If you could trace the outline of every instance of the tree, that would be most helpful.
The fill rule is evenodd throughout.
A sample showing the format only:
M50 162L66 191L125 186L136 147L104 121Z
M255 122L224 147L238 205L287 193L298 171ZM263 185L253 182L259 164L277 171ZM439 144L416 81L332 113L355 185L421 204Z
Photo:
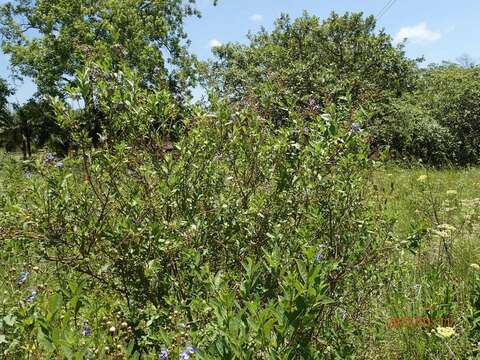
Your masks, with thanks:
M480 163L480 66L474 66L466 68L458 65L451 64L440 66L433 66L425 72L425 84L418 96L418 101L438 123L449 129L454 139L454 149L450 155L452 160L461 165Z
M347 105L350 110L387 101L391 97L397 97L414 86L415 62L406 58L402 46L393 46L391 37L382 30L377 31L374 17L363 17L362 13L339 15L333 13L324 21L305 13L302 17L292 22L288 16L284 15L276 21L274 30L270 33L264 29L256 34L249 34L250 45L228 44L213 49L218 59L210 65L210 70L207 78L210 88L228 97L234 102L256 108L267 117L273 118L280 123L286 119L292 107L299 109L305 114L319 112L331 103Z
M66 87L71 83L76 72L88 61L109 59L113 68L120 62L128 63L142 74L146 85L152 84L169 88L175 91L183 90L193 78L191 58L187 53L183 23L186 16L200 16L194 5L194 1L172 0L80 0L76 1L60 0L14 0L0 7L1 21L0 31L3 37L2 47L5 53L11 55L11 62L21 75L33 78L41 94L63 95Z
M10 126L12 119L12 115L8 107L8 97L13 94L13 90L9 87L6 81L0 78L0 145L7 147L17 145L16 140L18 140L15 135L10 133Z
M22 76L31 77L38 87L39 94L66 98L68 88L76 83L78 74L90 63L108 64L112 74L127 66L139 73L145 88L164 89L175 95L180 106L185 95L189 95L188 88L195 83L194 57L187 53L188 42L183 27L185 17L201 15L195 7L195 0L80 0L76 1L64 0L14 0L0 7L0 32L3 38L2 48L5 53L10 55L13 68ZM88 131L94 145L98 145L98 137L102 130L104 115L100 110L95 97L95 90L83 96L83 104L87 111L89 120ZM89 72L89 81L93 82L97 80L94 73Z

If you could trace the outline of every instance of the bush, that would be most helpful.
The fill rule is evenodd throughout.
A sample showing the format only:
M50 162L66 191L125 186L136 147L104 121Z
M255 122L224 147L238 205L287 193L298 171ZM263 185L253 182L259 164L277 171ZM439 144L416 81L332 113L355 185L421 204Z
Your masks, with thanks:
M374 121L368 125L368 131L373 143L380 148L387 147L391 150L391 156L400 160L419 160L431 165L444 165L453 161L452 156L456 145L453 136L448 127L440 125L436 119L429 115L427 111L417 104L415 97L406 97L393 102L388 106L384 107L380 114L376 115Z
M307 127L301 118L293 118L291 126L276 130L274 124L246 111L234 112L222 102L214 102L212 114L200 111L184 125L188 131L179 141L162 151L141 146L154 125L149 115L159 95L137 87L132 74L124 74L131 98L137 100L120 111L110 111L110 134L127 126L125 119L137 119L128 136L95 150L82 146L80 159L66 159L66 168L38 164L45 181L35 182L36 207L25 211L37 226L45 258L57 264L57 269L74 270L90 280L90 284L121 300L121 307L134 328L131 352L158 354L164 347L177 354L191 343L198 347L200 358L346 358L355 354L359 323L365 322L369 303L381 278L382 254L380 249L387 236L381 219L375 217L369 207L367 181L369 163L361 133L343 133L335 112L319 117ZM85 120L78 111L70 112L65 109L61 116L74 130L77 119ZM106 110L118 100L116 95L101 99ZM77 138L88 139L86 133ZM164 120L170 117L165 109Z
M453 65L432 67L426 74L425 83L425 88L420 96L420 100L431 116L441 125L449 130L454 140L454 147L451 156L454 161L460 165L473 164L478 164L480 160L480 67L464 68Z

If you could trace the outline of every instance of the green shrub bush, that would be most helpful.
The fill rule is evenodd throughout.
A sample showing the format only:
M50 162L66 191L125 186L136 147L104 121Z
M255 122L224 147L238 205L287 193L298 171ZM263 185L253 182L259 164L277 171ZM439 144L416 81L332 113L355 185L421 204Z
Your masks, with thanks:
M106 138L128 129L130 134L94 150L88 145L88 134L78 132L80 158L64 160L64 167L54 163L38 162L36 172L40 180L33 182L35 207L22 210L34 223L44 258L56 264L60 274L73 270L88 279L88 285L112 294L135 331L130 338L130 354L159 354L164 347L176 355L192 344L198 348L197 356L204 359L347 358L356 354L357 325L368 320L369 302L380 284L384 241L388 238L386 225L370 211L367 182L370 165L361 133L343 131L334 109L307 125L302 118L292 117L290 126L278 129L275 124L247 111L235 112L220 101L212 103L212 113L199 110L183 124L187 132L169 148L159 146L153 150L143 145L159 122L149 116L160 99L168 103L168 97L136 86L134 74L123 73L117 91L103 98L100 83L98 94L109 120ZM63 123L75 130L77 121L86 121L80 111L71 111L57 103ZM54 341L51 336L42 336L43 350L65 355L62 346L44 346ZM115 105L121 94L131 96L133 102L119 110ZM64 294L48 301L70 304L72 297ZM92 316L81 312L69 315L71 319ZM170 118L169 107L164 105L164 119ZM84 341L83 354L93 350ZM67 313L76 309L58 305ZM136 118L135 127L126 121ZM42 327L43 334L48 335L48 328ZM58 327L68 327L64 320ZM92 317L89 324L99 323Z

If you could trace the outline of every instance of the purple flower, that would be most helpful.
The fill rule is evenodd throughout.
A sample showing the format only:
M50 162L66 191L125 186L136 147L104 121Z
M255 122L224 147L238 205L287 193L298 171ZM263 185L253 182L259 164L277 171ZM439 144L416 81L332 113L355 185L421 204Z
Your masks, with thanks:
M318 252L315 257L315 259L318 263L319 262L324 258L324 254L322 252Z
M83 324L82 330L81 332L84 337L86 337L90 335L91 333L91 328L89 326L88 321L84 321L84 326Z
M186 360L190 359L190 356L199 351L198 350L196 347L192 346L187 346L187 348L181 353L180 354L180 360Z
M20 273L16 280L17 284L20 285L26 282L26 281L28 277L29 273L25 271L24 271Z
M55 156L51 153L47 153L44 158L44 162L45 164L49 164L55 161Z
M63 162L57 162L55 165L56 168L60 168L59 169L64 167L64 166Z
M24 300L30 303L34 302L37 296L37 292L36 290L32 290L31 294L24 298Z
M327 248L327 246L323 244L322 244L319 246L321 250L318 251L315 256L315 260L318 262L319 262L325 258L325 252L324 254L323 249Z
M160 360L167 360L169 356L170 350L166 349L168 348L163 348L160 353L159 357L157 358Z
M362 129L361 125L358 123L352 123L350 129L350 134L352 133L356 133L361 131Z

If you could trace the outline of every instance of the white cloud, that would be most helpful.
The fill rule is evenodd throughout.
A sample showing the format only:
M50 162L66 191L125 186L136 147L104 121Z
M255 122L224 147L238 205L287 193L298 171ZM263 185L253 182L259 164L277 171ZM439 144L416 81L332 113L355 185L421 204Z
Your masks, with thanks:
M259 14L255 14L251 16L250 19L251 20L257 23L259 23L263 21L263 16Z
M213 39L209 41L209 47L212 48L222 46L222 44L219 40L215 39Z
M442 35L439 31L433 31L428 28L426 22L422 22L412 27L402 27L395 37L394 42L399 43L405 39L414 43L421 44L432 42L436 41L440 39Z

